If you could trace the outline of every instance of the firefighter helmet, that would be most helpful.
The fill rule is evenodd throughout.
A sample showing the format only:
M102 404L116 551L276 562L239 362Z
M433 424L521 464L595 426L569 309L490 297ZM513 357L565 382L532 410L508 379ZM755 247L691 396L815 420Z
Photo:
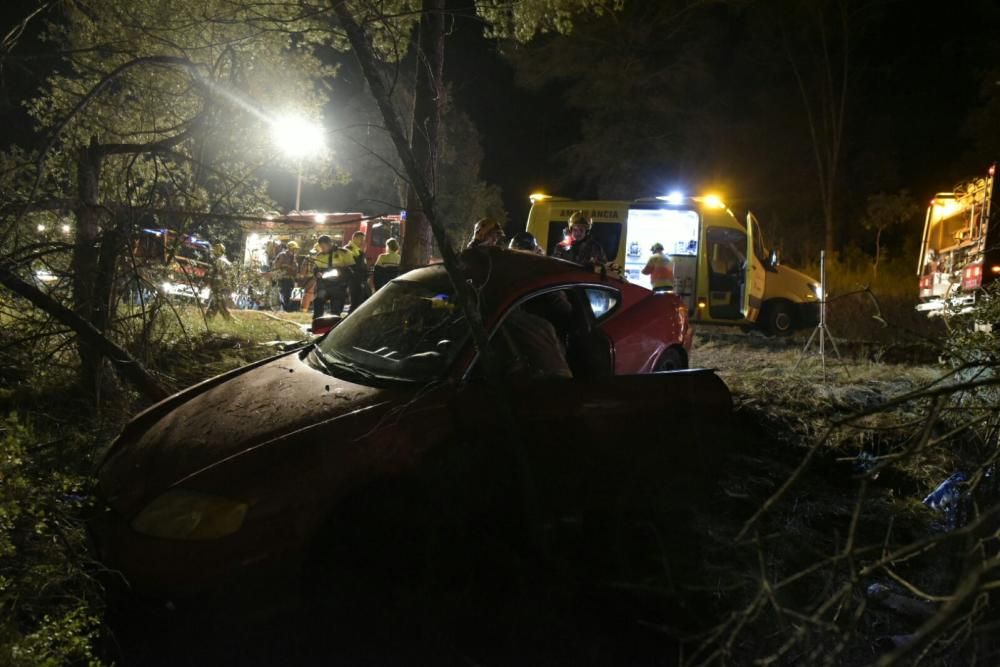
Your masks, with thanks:
M483 244L489 239L490 235L495 233L496 237L496 243L502 243L504 235L503 230L497 221L492 218L487 217L479 220L475 223L474 231L472 240L468 246L472 247Z
M538 246L537 241L531 233L526 231L521 231L514 235L509 245L510 249L534 252Z
M592 229L592 221L582 210L578 210L569 217L567 224L567 229L572 229L573 226L578 225L583 225L587 228L588 232Z

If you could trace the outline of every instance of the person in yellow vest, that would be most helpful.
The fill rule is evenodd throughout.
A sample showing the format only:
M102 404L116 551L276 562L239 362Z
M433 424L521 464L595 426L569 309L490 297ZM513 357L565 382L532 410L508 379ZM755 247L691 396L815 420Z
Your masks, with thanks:
M385 248L385 252L379 255L376 259L373 270L373 274L370 285L373 291L379 289L390 280L399 274L401 261L400 248L398 240L394 238L390 238L386 241Z
M317 239L317 244L312 258L316 283L314 297L312 303L314 320L323 316L326 302L330 301L332 314L341 315L344 305L347 290L350 280L350 271L354 261L350 252L343 248L329 236L324 234Z
M674 266L672 261L664 252L664 246L660 243L655 243L651 248L651 255L646 265L642 270L642 274L650 276L653 290L655 292L672 292L674 288Z

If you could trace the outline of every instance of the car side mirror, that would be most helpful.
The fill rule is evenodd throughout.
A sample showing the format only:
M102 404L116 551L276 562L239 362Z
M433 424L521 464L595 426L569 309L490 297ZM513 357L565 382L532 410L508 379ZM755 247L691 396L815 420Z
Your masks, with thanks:
M780 260L779 251L776 249L771 249L768 259L768 268L775 269L780 265Z

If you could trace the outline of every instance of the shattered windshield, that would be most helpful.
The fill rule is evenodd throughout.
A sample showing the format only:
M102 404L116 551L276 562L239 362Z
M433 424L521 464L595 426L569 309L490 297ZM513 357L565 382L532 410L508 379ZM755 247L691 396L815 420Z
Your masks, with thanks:
M318 345L316 353L326 370L334 375L361 381L368 379L425 382L439 379L449 368L468 334L468 327L452 293L451 286L444 275L440 281L393 281L378 291L354 313L333 330Z

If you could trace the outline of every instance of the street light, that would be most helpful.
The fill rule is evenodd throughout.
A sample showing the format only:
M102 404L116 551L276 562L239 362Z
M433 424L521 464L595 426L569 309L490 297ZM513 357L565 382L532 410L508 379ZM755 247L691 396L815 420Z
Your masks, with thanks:
M288 156L295 159L297 164L297 180L295 210L299 210L300 206L302 182L302 161L307 158L314 157L322 152L324 148L324 131L320 125L309 120L300 115L290 114L275 118L271 124L272 137L275 144Z

